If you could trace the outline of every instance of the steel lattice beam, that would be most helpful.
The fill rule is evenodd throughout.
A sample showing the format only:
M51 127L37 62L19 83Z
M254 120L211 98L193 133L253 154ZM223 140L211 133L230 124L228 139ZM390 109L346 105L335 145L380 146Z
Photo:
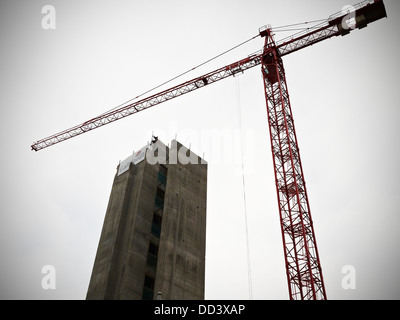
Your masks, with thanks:
M336 13L320 24L275 43L270 28L260 29L260 35L266 38L264 48L261 52L214 71L148 97L103 114L76 126L40 140L31 145L31 149L37 151L79 135L172 99L232 76L261 64L267 108L268 121L278 203L289 295L291 299L326 299L326 294L313 226L299 150L283 64L281 57L335 36L349 34L352 30L364 28L370 23L380 19L386 17L386 10L382 0L367 0L353 7L353 11ZM352 25L346 25L349 20L353 20Z
M262 65L262 69L267 107L268 120L278 202L286 269L290 299L326 299L326 295L311 216L302 166L288 92L283 64L272 36L269 32L265 44Z
M143 99L124 106L96 117L78 125L38 141L31 145L31 149L37 151L66 140L141 111L161 103L172 99L228 77L244 71L261 63L262 53L252 55L227 66L219 69ZM277 53L281 57L334 36L347 34L353 29L344 28L342 23L346 14L342 13L334 16L313 28L284 39L276 43ZM382 0L369 0L356 5L354 14L356 22L355 27L360 28L364 27L369 23L377 20L386 16L386 12ZM260 31L260 36L266 36L266 29Z
M143 99L106 113L85 122L81 124L46 138L40 140L36 142L31 146L32 150L38 151L42 149L105 125L126 117L151 107L198 89L226 78L245 71L261 63L261 54L255 54L246 58L199 77L193 79L181 84Z

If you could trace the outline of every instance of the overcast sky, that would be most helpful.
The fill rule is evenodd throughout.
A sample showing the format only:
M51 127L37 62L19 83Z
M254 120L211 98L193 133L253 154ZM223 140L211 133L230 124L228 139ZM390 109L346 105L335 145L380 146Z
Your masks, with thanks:
M209 162L208 179L206 273L206 299L249 299L249 289L240 146L240 135L243 141L252 289L253 299L288 299L288 294L261 73L259 66L247 71L239 77L227 79L86 134L38 152L30 151L30 145L35 141L90 119L256 35L259 27L268 24L278 26L326 18L350 4L348 0L263 1L259 0L147 1L20 1L0 2L0 91L1 121L0 282L0 299L84 299L86 294L117 163L148 143L153 131L166 145L175 137ZM400 169L399 122L399 33L400 3L396 0L385 0L388 17L343 37L336 37L283 58L328 299L400 299L400 210L398 206ZM209 64L186 78L180 78L175 84L231 63L263 47L263 39L257 38L245 46ZM42 268L47 265L54 266L56 289L46 291L42 286ZM52 5L56 11L55 29L44 29L42 7ZM344 267L351 265L355 271L355 288L345 290L342 285ZM276 41L288 34L276 33Z

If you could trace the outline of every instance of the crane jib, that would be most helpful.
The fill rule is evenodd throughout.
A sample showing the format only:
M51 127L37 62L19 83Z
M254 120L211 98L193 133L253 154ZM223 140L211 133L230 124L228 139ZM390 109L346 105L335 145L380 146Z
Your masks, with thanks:
M209 73L143 99L105 113L78 125L38 141L32 144L30 149L37 151L53 145L92 130L96 128L123 118L156 105L226 78L237 74L262 63L263 54L254 54L246 58ZM351 30L364 28L370 23L378 20L387 16L384 4L382 0L368 0L354 6L353 11L341 12L333 15L315 29L304 31L276 42L275 49L277 53L281 57L335 36L348 34ZM263 37L268 34L267 29L260 29L259 35ZM349 25L348 20L353 20L353 24Z

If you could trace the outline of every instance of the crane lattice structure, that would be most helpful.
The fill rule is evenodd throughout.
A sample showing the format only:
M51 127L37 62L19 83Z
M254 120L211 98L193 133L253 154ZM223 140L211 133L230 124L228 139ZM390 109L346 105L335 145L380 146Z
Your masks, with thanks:
M327 39L337 36L343 36L349 34L352 30L364 28L370 23L378 20L387 16L383 0L368 0L355 5L350 12L340 12L329 17L317 26L275 42L272 28L268 26L259 29L259 35L265 38L265 44L261 52L249 56L243 59L168 89L124 106L112 110L76 126L35 142L31 147L32 150L38 151L154 106L245 71L256 66L261 65L266 100L268 121L278 203L289 295L290 299L326 299L326 294L321 267L307 193L291 107L282 57Z

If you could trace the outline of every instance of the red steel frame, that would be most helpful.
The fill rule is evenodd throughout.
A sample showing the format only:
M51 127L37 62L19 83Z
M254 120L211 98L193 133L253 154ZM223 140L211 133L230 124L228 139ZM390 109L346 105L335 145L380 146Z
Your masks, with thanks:
M335 36L345 35L355 28L360 29L377 20L386 17L386 11L382 0L366 0L355 6L353 15L355 19L355 24L353 28L346 27L343 23L346 19L347 13L340 12L314 27L281 40L275 44L270 28L260 29L260 36L266 37L264 49L261 53L251 55L246 58L143 99L105 113L76 126L40 140L31 145L31 149L37 151L74 137L172 99L234 75L261 64L264 83L272 153L284 251L290 299L326 299L326 295L306 188L286 82L285 73L281 57Z
M209 84L216 82L244 71L260 64L263 53L250 55L246 58L226 66L204 75L185 82L181 84L140 100L112 110L85 122L35 142L31 146L32 150L37 151L69 139L118 120L134 114L141 111L203 87ZM343 13L335 15L323 22L311 28L283 39L276 43L277 53L281 57L312 45L335 36L348 34L352 29L343 29L342 21L347 15ZM356 27L360 28L364 27L369 23L386 16L385 8L382 0L367 0L355 6ZM268 28L259 32L262 37L266 36Z
M282 236L289 293L290 299L326 299L326 295L311 216L304 177L290 103L283 64L271 32L267 30L262 62L262 69L267 107L268 120L279 208Z

